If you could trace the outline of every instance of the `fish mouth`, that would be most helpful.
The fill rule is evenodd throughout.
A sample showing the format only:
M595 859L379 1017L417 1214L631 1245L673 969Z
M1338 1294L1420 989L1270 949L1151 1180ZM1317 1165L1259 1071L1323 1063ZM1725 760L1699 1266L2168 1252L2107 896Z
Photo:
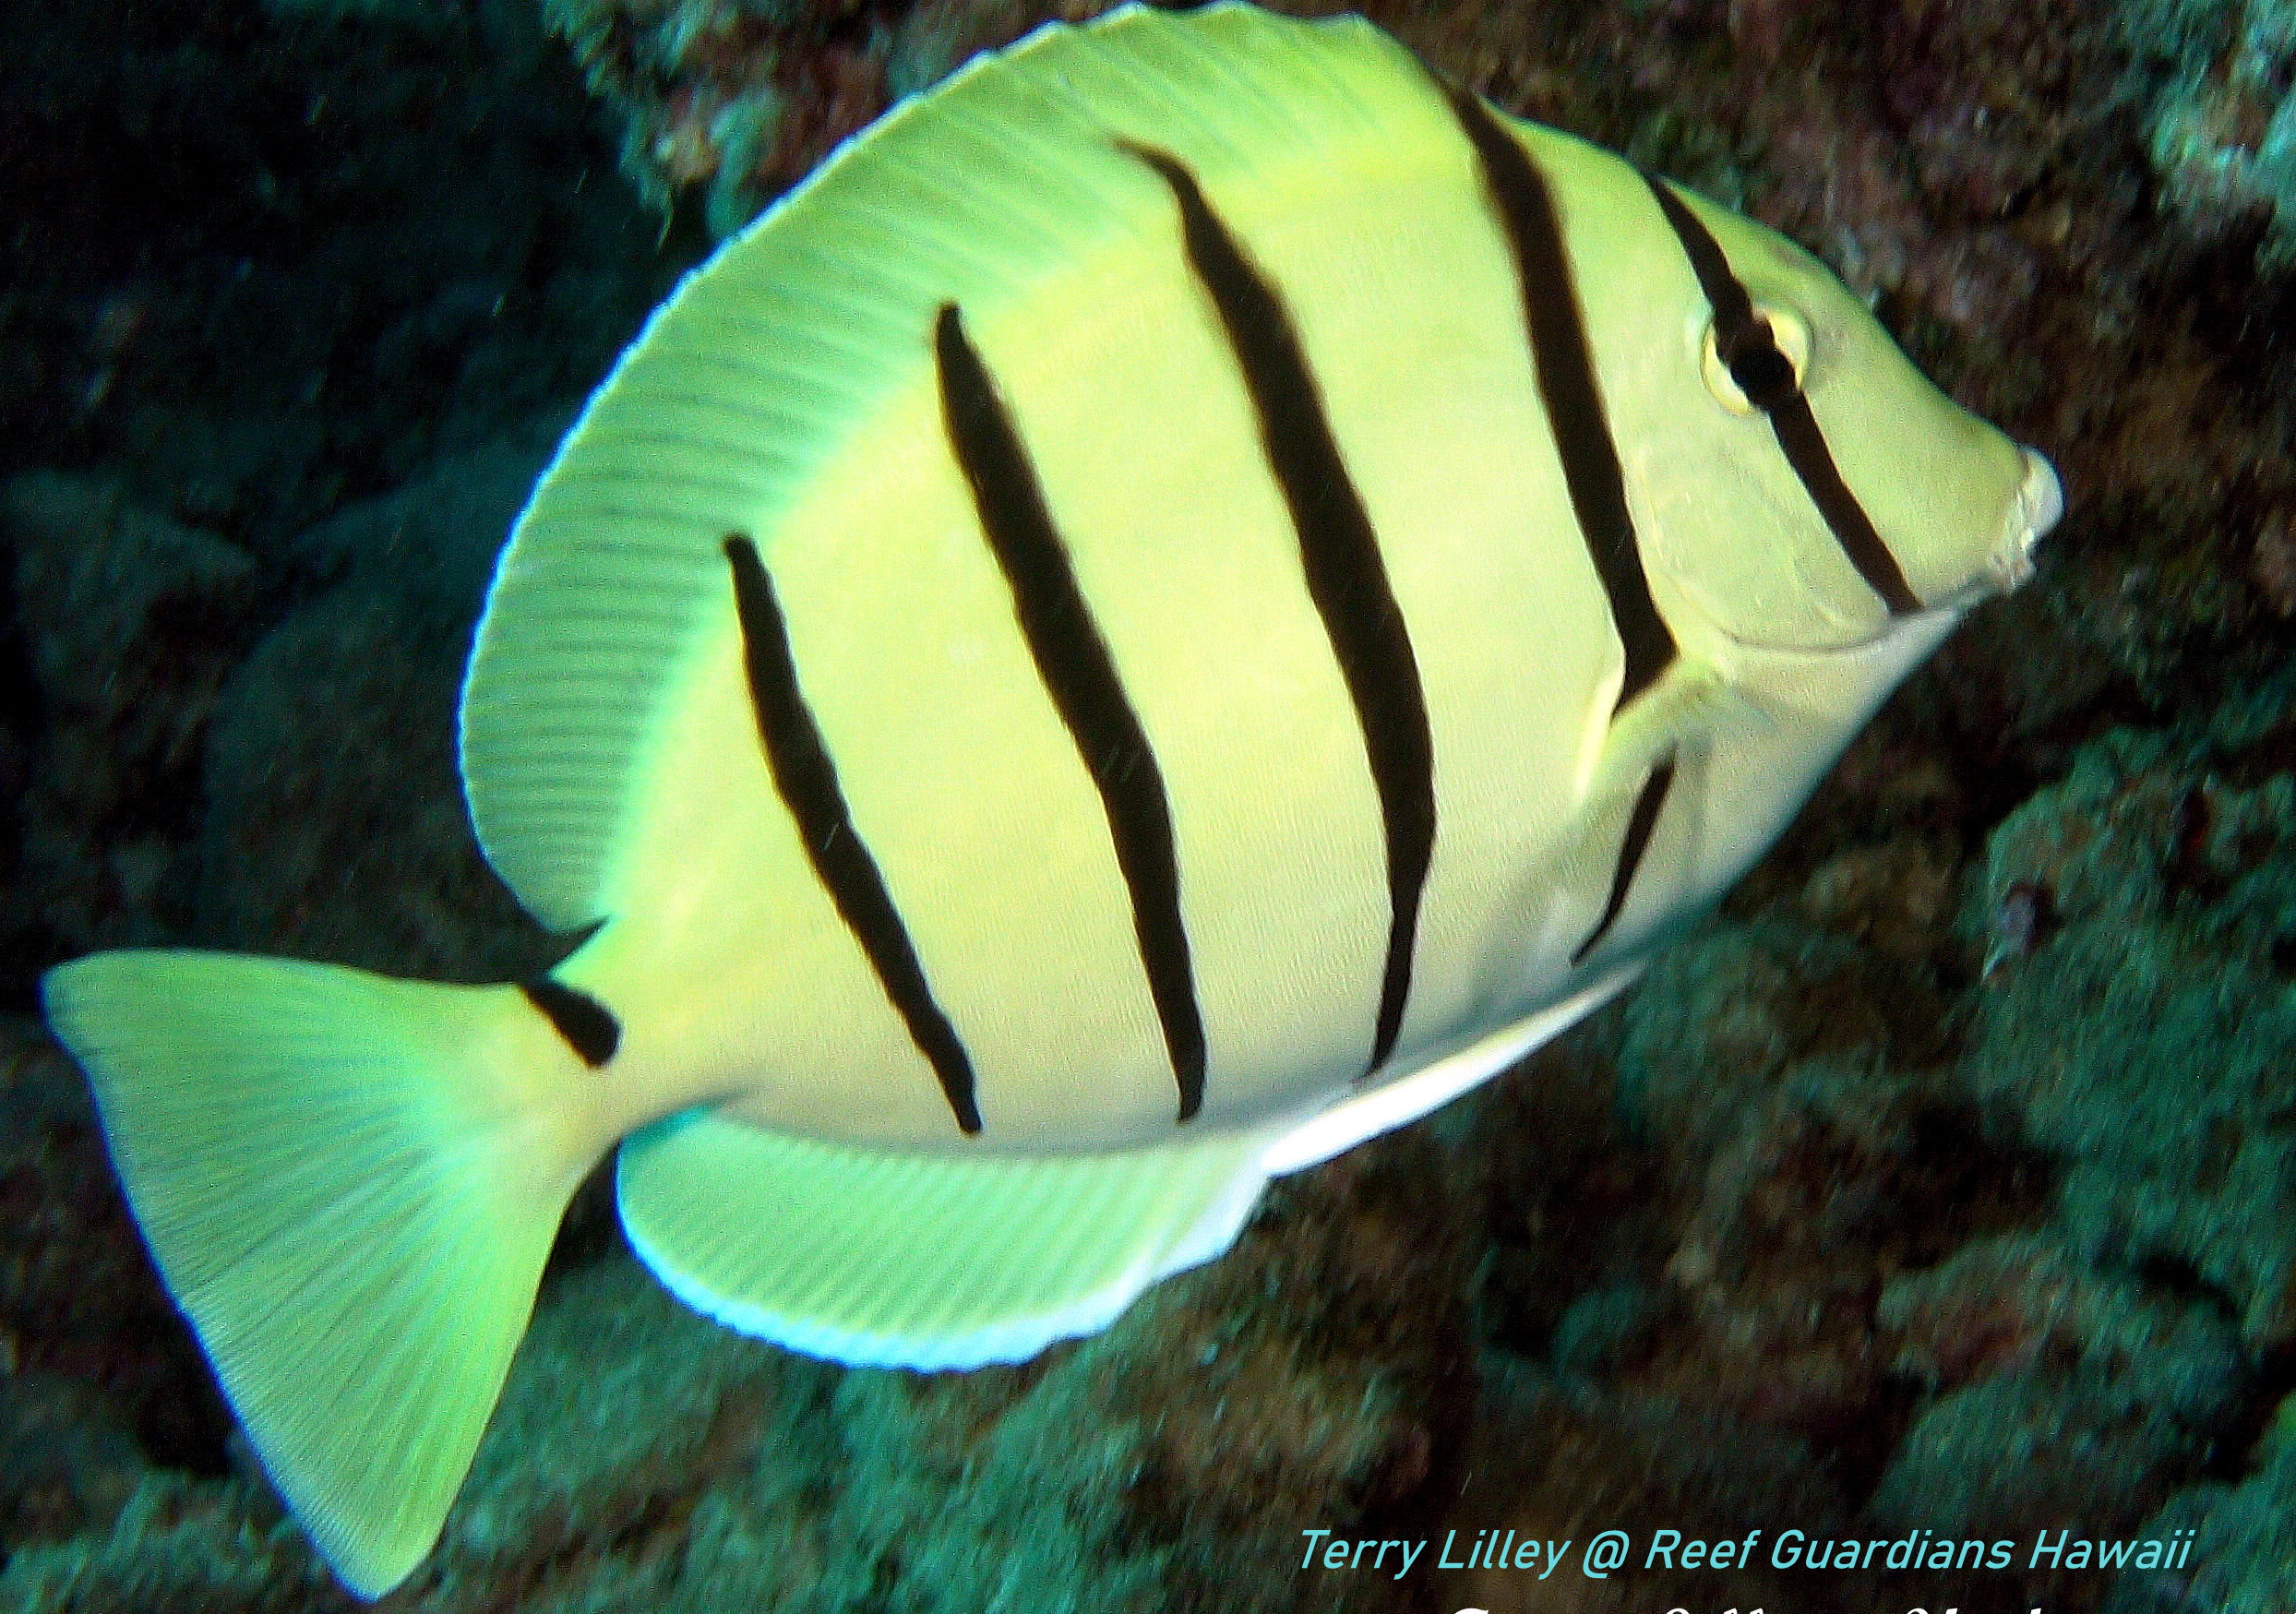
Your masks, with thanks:
M2026 472L2005 518L2003 532L1989 556L1988 571L1997 592L2007 593L2033 576L2036 553L2042 540L2063 516L2063 501L2061 481L2049 460L2033 448L2019 448Z

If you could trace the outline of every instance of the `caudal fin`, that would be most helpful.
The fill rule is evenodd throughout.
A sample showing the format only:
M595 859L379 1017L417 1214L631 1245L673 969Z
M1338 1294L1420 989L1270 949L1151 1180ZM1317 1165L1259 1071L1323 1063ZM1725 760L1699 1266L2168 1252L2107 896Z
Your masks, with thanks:
M49 1024L90 1076L117 1171L168 1287L190 1321L269 1477L344 1584L371 1598L400 1584L428 1551L466 1473L526 1322L556 1225L585 1165L550 1101L552 1043L516 989L428 986L308 962L198 952L123 951L88 957L50 971L42 986Z

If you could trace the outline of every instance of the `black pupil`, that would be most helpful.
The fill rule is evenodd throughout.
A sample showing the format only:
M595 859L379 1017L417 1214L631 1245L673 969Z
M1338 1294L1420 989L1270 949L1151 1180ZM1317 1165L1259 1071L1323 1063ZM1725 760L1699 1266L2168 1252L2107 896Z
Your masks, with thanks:
M1740 346L1728 357L1728 367L1733 380L1750 402L1766 411L1792 396L1798 387L1792 364L1777 347L1765 326L1760 326L1745 334Z

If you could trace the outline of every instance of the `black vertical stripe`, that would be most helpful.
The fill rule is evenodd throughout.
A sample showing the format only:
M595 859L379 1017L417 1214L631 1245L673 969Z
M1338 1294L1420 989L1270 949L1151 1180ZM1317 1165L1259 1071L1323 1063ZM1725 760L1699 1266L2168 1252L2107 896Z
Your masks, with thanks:
M544 975L520 987L531 1005L549 1022L561 1038L585 1065L595 1070L611 1061L618 1047L622 1029L616 1017L598 999Z
M1605 905L1595 927L1571 955L1572 964L1578 964L1605 936L1621 912L1636 871L1651 840L1675 773L1675 760L1670 756L1655 766L1642 786L1632 810Z
M1389 943L1368 1072L1381 1068L1395 1046L1408 998L1421 894L1431 859L1436 826L1432 736L1407 626L1390 587L1376 534L1333 438L1312 374L1284 305L1210 207L1191 172L1166 152L1131 148L1170 186L1179 209L1186 257L1216 311L1255 407L1266 455L1298 535L1306 581L1357 711L1383 819L1391 908Z
M723 543L732 573L747 678L760 739L777 792L792 815L814 870L860 946L918 1048L932 1067L961 1130L972 1135L982 1130L969 1055L932 994L915 949L873 858L852 822L832 760L799 687L784 619L754 543L745 534L732 533Z
M1139 950L1178 1089L1178 1121L1195 1117L1202 1105L1206 1047L1179 897L1179 875L1168 802L1154 755L1082 594L1027 452L979 354L965 336L960 310L952 303L940 308L934 331L943 422L984 532L1012 593L1015 614L1036 667L1101 795L1119 870L1129 890Z
M1676 641L1651 597L1627 500L1620 462L1603 404L1560 220L1549 185L1522 145L1478 99L1464 90L1446 88L1446 95L1479 161L1487 199L1511 246L1521 289L1536 375L1581 533L1605 591L1623 651L1624 672L1619 707L1658 680L1677 655Z
M1763 410L1786 457L1851 563L1894 615L1911 615L1925 609L1891 551L1840 474L1808 401L1794 380L1791 365L1778 350L1767 322L1754 309L1744 285L1736 279L1718 243L1666 182L1647 173L1643 176L1683 249L1714 314L1717 351L1748 400Z

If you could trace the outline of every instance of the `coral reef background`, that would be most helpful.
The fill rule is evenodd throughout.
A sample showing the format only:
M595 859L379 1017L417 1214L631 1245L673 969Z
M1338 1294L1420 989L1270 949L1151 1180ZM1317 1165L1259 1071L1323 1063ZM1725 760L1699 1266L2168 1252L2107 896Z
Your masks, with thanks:
M1105 1336L962 1378L842 1371L739 1339L680 1310L634 1267L594 1192L577 1203L496 1426L436 1560L384 1606L407 1610L1333 1610L1960 1608L2286 1612L2296 1600L2296 7L2284 0L1378 0L1369 14L1464 82L1737 203L1825 256L1945 387L2057 460L2070 509L2034 585L1979 614L1857 744L1779 849L1624 1000L1495 1086L1277 1190L1234 1254L1155 1291ZM553 956L479 861L459 803L449 747L456 680L493 551L568 412L681 270L889 102L1053 13L1003 0L19 0L0 79L0 1609L245 1614L348 1608L256 1475L118 1201L81 1083L32 1014L38 970L90 947L171 941L263 949L453 979L504 978ZM2015 1539L2011 1570L1622 1572L1303 1570L1303 1530L1440 1540L1498 1527L1547 1540L1653 1532ZM2028 1569L2034 1536L2194 1534L2174 1570Z

